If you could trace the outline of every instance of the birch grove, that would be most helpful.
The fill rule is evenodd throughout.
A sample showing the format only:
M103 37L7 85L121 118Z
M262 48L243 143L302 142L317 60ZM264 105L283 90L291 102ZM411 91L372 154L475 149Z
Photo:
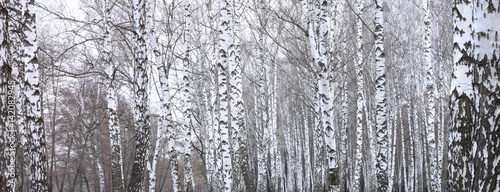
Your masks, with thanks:
M402 0L348 1L307 0L291 1L188 0L178 1L135 0L131 1L58 1L9 0L0 2L0 168L0 191L346 191L499 191L498 123L500 88L498 73L498 26L500 5L497 1L421 0L410 3Z

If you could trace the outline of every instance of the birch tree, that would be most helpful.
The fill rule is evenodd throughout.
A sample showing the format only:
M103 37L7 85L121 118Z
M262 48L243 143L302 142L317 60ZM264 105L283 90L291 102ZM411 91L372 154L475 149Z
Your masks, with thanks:
M111 6L109 0L103 0L103 30L104 28L103 37L104 41L103 58L106 68L105 70L106 76L105 75L107 85L106 98L107 104L110 139L111 161L112 188L114 192L125 191L124 183L121 142L121 131L117 115L117 108L116 85L115 75L117 70L112 59L112 45L111 43L112 33Z
M15 118L16 109L15 102L16 102L14 93L15 83L12 78L13 67L11 60L9 33L9 12L7 9L9 6L8 2L0 2L0 67L1 72L0 77L0 150L0 168L2 171L0 174L0 190L5 191L15 191L17 184L15 166L15 148L11 146L16 146L15 131Z
M500 97L499 68L499 46L497 37L500 27L492 23L498 23L500 16L496 6L490 1L464 1L456 0L453 8L454 32L453 38L454 42L454 70L452 78L450 107L451 119L448 156L449 160L448 175L448 191L459 191L466 189L473 191L494 191L500 188L500 183L498 182L500 153L497 149L500 147L500 142L497 136L499 132L499 113L500 109L498 103Z
M142 183L144 176L145 178L150 141L150 130L149 119L147 85L148 85L147 62L148 60L146 51L146 33L147 35L146 26L146 0L133 0L133 7L134 31L134 53L135 75L134 84L136 101L135 104L135 121L136 136L134 156L134 160L130 180L128 187L128 191L139 192L143 187Z
M215 135L214 126L214 113L215 93L214 89L216 88L212 85L208 85L210 86L208 93L205 88L203 92L205 99L206 104L205 105L207 109L205 126L206 132L207 137L205 142L206 148L206 154L205 159L206 165L207 183L209 190L213 190L213 181L214 181L213 177L215 176L214 169L215 165L214 140L214 133Z
M435 87L434 78L433 67L431 55L431 42L430 15L429 4L428 0L423 0L424 16L425 33L424 38L424 57L426 68L426 77L427 99L427 121L426 130L427 134L426 141L429 147L429 151L428 155L430 166L429 180L430 182L431 191L439 191L440 188L439 185L440 180L437 176L437 160L436 156L437 152L436 150L435 127L435 98L434 91Z
M327 84L327 75L326 56L319 62L320 58L320 54L318 50L316 38L315 39L314 27L319 25L322 20L318 15L314 22L311 18L311 13L315 11L314 6L310 4L305 0L300 0L302 14L301 19L307 30L308 49L312 59L311 65L318 65L320 69L320 72L317 76L317 82L315 86L315 125L313 145L314 147L313 158L314 160L312 181L313 185L313 190L321 190L324 186L324 163L323 163L325 139L323 133L324 132L323 128L329 121L326 117L322 118L323 109L327 110L325 105L326 105L330 102L324 92L330 87ZM321 45L326 46L326 42L327 32L322 30L323 40L324 41ZM327 50L324 46L322 49L323 52ZM326 25L322 27L328 27Z
M183 33L184 43L184 52L182 64L183 64L182 84L181 97L183 107L182 108L183 117L184 141L184 191L194 191L194 184L192 167L191 162L191 149L192 135L191 131L192 123L192 105L191 100L192 96L191 83L190 67L191 37L191 27L192 23L191 18L191 0L184 0L184 29Z
M362 162L363 128L363 124L364 120L363 116L364 102L364 88L363 65L362 40L363 36L361 14L362 16L362 0L357 0L355 10L357 16L356 17L356 65L355 63L357 86L357 99L356 122L356 142L354 168L354 179L352 189L355 191L360 191L361 169Z
M249 168L246 133L245 128L245 115L243 99L243 95L242 68L240 56L241 52L240 47L240 23L238 13L236 7L236 0L232 0L233 6L232 13L234 17L232 25L233 44L230 48L229 59L230 63L228 67L230 79L230 95L231 129L233 145L231 146L234 153L233 164L237 171L233 172L236 182L236 190L244 190L243 186L248 187L252 186L248 182L252 182L248 179L249 175ZM252 190L251 188L245 190Z
M152 150L151 149L152 155L152 159L147 161L147 170L149 174L149 184L148 189L153 192L156 191L156 186L157 176L156 171L158 158L160 150L160 145L163 139L163 120L160 113L160 116L158 120L156 134L153 138L155 141L155 143ZM151 13L155 11L151 9L150 3L146 5L148 10L147 13L146 30L150 41L150 45L153 53L153 57L155 65L162 65L162 58L159 48L153 25L154 25L153 17ZM159 112L162 113L162 111Z
M259 111L258 116L260 119L257 125L258 130L259 134L258 155L258 180L257 191L267 191L268 187L267 176L268 176L267 161L269 133L269 127L267 106L266 91L266 67L264 61L264 41L263 34L260 32L258 36L259 46L258 71L258 85L259 87L258 102L257 106Z
M17 1L7 2L8 9L7 14L6 31L8 40L4 43L8 43L8 57L6 54L6 63L11 69L6 71L6 90L5 94L6 98L5 105L6 105L5 134L5 160L7 164L5 168L7 187L6 191L14 191L21 183L23 178L18 176L26 175L29 176L29 156L28 135L29 131L25 125L25 97L24 93L25 69L25 63L23 59L25 57L22 40L24 39L23 28L23 6L21 2ZM18 144L21 151L19 160L15 158ZM15 168L19 163L22 166L19 173ZM21 179L19 182L18 177Z
M327 0L316 0L316 6L318 9L316 17L318 25L318 56L315 60L317 65L320 67L320 71L318 75L318 83L321 114L321 122L324 133L326 150L326 154L328 166L328 172L325 184L329 187L329 191L336 191L340 190L340 183L338 183L338 166L336 150L337 151L335 136L332 123L333 117L332 111L333 105L330 91L329 70L331 68L328 63L328 37L329 33L328 14L328 9L329 5ZM320 161L319 158L316 162Z
M35 13L33 12L34 0L30 0L28 1L22 1L22 12L21 29L20 40L22 43L20 46L20 51L24 57L20 58L24 65L25 78L24 79L24 92L25 98L24 105L26 108L26 125L30 135L28 139L30 148L30 169L31 191L44 191L48 190L47 173L47 164L45 144L45 130L43 125L42 108L41 102L42 100L42 95L40 85L40 74L37 53L38 48L36 38L37 38L35 17Z
M7 42L8 36L6 35L8 30L7 25L7 14L5 2L1 1L0 4L0 71L1 69L0 78L0 139L0 169L6 170L7 166L5 159L5 153L6 141L5 136L6 132L5 129L7 126L7 120L8 114L4 111L7 111L7 105L4 104L7 103L7 98L5 93L7 93L8 77L7 79L9 73L6 72L10 67L7 62L7 53L8 51L7 46ZM6 175L3 171L0 175L0 189L6 191L7 186L6 181Z
M233 169L232 160L233 155L231 152L230 140L229 109L229 92L228 87L229 83L228 66L235 64L230 60L231 54L231 50L234 46L233 23L233 5L231 0L221 0L220 3L219 12L220 16L218 30L219 30L218 51L218 59L217 63L218 73L218 88L219 110L218 118L219 130L221 143L218 147L219 155L222 156L222 164L221 168L223 185L221 191L232 191L233 179Z
M171 110L172 106L170 92L170 88L168 82L168 78L169 64L167 68L164 63L157 63L157 67L159 75L161 88L161 113L159 126L161 125L166 130L167 146L167 153L169 157L169 163L171 168L172 186L172 191L177 192L182 190L180 182L179 171L179 167L177 161L177 152L175 148L175 135ZM172 47L167 47L167 51L166 58L172 58L171 50L168 50Z
M384 34L383 26L384 22L384 14L382 4L379 0L375 0L375 16L374 20L375 28L375 58L376 74L375 81L376 90L375 94L376 110L376 134L378 150L376 159L377 177L377 182L378 184L377 191L383 192L388 190L388 176L387 171L388 163L387 159L388 153L388 143L386 109L385 78L386 77L385 70Z

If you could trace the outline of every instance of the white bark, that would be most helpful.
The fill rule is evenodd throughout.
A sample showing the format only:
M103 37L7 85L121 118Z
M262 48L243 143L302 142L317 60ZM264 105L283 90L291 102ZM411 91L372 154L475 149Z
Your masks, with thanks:
M41 103L42 101L39 74L39 66L36 54L38 48L36 40L37 36L36 30L35 15L33 11L34 1L30 0L31 1L22 1L23 10L22 29L23 37L22 41L21 52L24 52L26 56L21 59L25 66L25 92L24 92L26 99L25 103L26 111L26 125L30 131L30 147L31 185L31 191L44 191L48 190L47 173L47 164L45 144L45 130L43 124L42 109Z
M184 38L184 52L182 64L183 73L182 74L181 102L182 103L183 125L182 125L184 132L184 191L188 192L190 191L194 191L195 187L192 168L191 161L192 123L192 106L191 95L193 91L191 89L192 79L191 81L190 69L191 35L191 27L192 23L191 18L191 4L190 0L184 0L184 30L183 34Z
M158 131L163 132L164 129L166 132L165 136L167 139L167 152L169 159L169 163L171 168L172 186L172 191L177 192L182 190L179 177L179 173L177 159L177 152L175 148L175 134L172 119L170 90L168 82L168 70L169 70L161 60L159 49L154 48L158 46L153 42L152 45L155 56L155 62L157 69L161 88L160 93L161 106L160 107L160 117L158 123ZM172 56L171 51L169 46L166 51L166 58L171 58ZM155 38L154 36L151 38ZM150 186L151 189L151 183Z
M303 135L304 143L304 170L305 168L304 175L304 191L307 192L312 191L311 187L312 185L311 165L310 148L310 143L309 132L310 134L309 119L307 113L305 113L304 118L304 130L301 134ZM305 108L302 105L302 111L306 112Z
M330 86L329 75L328 52L329 51L327 42L328 42L329 25L328 22L328 0L316 0L316 6L318 9L316 17L318 25L318 57L316 63L320 68L318 79L318 83L321 114L321 122L324 134L324 138L326 149L326 157L328 165L328 170L327 183L324 183L329 187L328 191L340 191L340 183L338 183L338 174L337 149L334 131L333 128L333 108L332 97L330 92L331 84ZM329 183L333 180L336 183Z
M303 157L305 156L304 151L305 139L303 136L303 132L304 128L300 118L296 119L295 118L294 127L295 131L295 135L294 139L296 142L295 149L296 153L296 157L297 159L295 165L296 175L296 190L301 191L305 191L304 186L304 169L303 164L304 166ZM302 121L306 120L302 117Z
M230 132L229 121L229 96L228 83L229 85L228 76L228 66L232 64L230 60L231 55L231 47L234 46L234 37L232 27L233 20L232 7L232 0L221 0L219 10L220 15L218 49L218 61L217 65L218 71L218 88L219 110L219 130L221 142L218 149L222 158L222 177L223 185L221 191L232 191L233 179L233 170L232 159L233 155L231 151L229 132Z
M455 1L454 14L454 72L452 78L452 90L450 103L451 117L449 148L449 167L448 171L449 177L448 190L457 190L461 187L475 191L494 191L500 188L499 178L500 172L500 151L496 150L500 147L500 139L498 135L500 128L499 122L500 114L500 107L497 102L500 100L499 61L500 46L498 42L498 34L500 30L500 26L495 24L500 21L497 3L490 1L482 0L478 1Z
M397 141L396 134L396 127L397 122L395 116L395 115L397 112L391 113L391 118L389 118L393 121L391 122L392 128L390 129L391 131L391 136L390 134L391 140L391 152L389 165L388 184L388 191L393 191L393 187L395 174L395 170L396 166L395 166L396 146L396 139Z
M429 4L428 0L423 0L424 16L425 35L424 36L424 57L426 68L426 76L427 98L427 121L426 130L427 134L426 141L428 145L429 149L428 155L430 167L429 179L430 183L430 191L439 191L440 186L439 185L440 180L437 176L437 162L436 153L435 124L435 105L434 86L435 88L434 78L433 67L431 55L431 42L430 15Z
M352 189L354 191L360 191L361 169L362 161L363 129L363 124L364 120L363 116L364 98L364 88L363 65L362 40L363 35L362 26L361 16L362 12L362 0L357 0L356 7L356 16L357 14L356 23L356 30L357 42L356 46L357 54L356 65L357 93L357 99L356 136L355 162L354 173L354 178Z
M243 99L242 68L240 60L240 38L238 14L233 0L233 6L232 13L234 17L232 24L233 46L230 47L229 60L230 92L231 119L232 149L234 154L233 161L233 166L236 168L234 172L235 184L236 190L240 191L245 189L244 187L248 186L246 182L250 182L243 177L249 177L248 153L247 151L245 131L245 115Z
M128 191L136 192L141 190L143 186L142 183L147 171L147 160L149 155L150 143L150 131L149 118L147 84L148 86L147 62L146 37L147 32L146 29L146 0L133 0L133 7L134 29L135 38L134 36L134 53L135 75L134 83L136 100L135 105L135 117L136 138L134 156L134 160L130 180L128 187Z
M422 150L423 145L421 143L421 137L422 133L420 128L419 126L417 110L417 103L416 99L412 102L412 106L413 126L412 125L413 136L414 146L413 146L415 153L415 158L414 162L415 166L414 178L412 178L416 181L414 182L416 191L422 191L423 189L423 181L421 177L423 173L422 170L423 170L422 166L423 161Z
M97 128L95 127L91 127L91 128L87 130L90 132L91 136L92 143L96 159L95 158L98 171L99 191L101 192L105 192L106 190L105 178L104 173L103 163L102 154L99 145L98 134L94 133L97 132Z
M210 85L210 90L208 94L205 88L204 92L203 92L206 104L204 105L207 107L206 116L206 122L205 126L206 132L206 139L205 143L206 149L206 160L205 158L206 165L207 179L207 183L210 189L213 190L213 185L215 174L214 175L215 167L215 158L214 160L215 155L214 150L215 150L214 139L214 107L216 98L215 97L215 87L212 85Z
M17 186L16 173L16 154L15 147L10 147L17 145L15 137L15 115L16 111L15 102L15 87L16 82L12 80L12 72L11 58L13 55L9 49L9 35L8 18L11 17L6 10L10 5L6 2L2 1L0 4L0 26L0 51L0 70L3 70L0 74L0 91L1 95L0 100L0 147L2 149L0 152L0 168L2 171L0 174L0 179L5 181L5 185L0 186L0 190L14 192Z
M473 70L464 59L468 59L473 54L469 45L472 41L472 20L473 8L471 2L461 1L455 1L453 12L454 28L455 28L453 40L455 45L453 54L454 58L454 69L451 87L450 110L451 119L450 126L450 134L448 142L449 147L448 154L449 163L448 172L448 191L459 191L470 186L469 182L472 180L471 175L468 171L472 169L469 162L471 161L471 148L466 145L462 145L463 140L471 140L469 133L471 132L472 127L471 106L473 102L471 98L472 94L472 77L466 74Z
M286 161L287 159L287 166L288 168L286 173L287 173L284 177L284 181L285 187L284 185L284 190L289 191L293 191L294 178L294 174L295 170L293 166L293 161L295 160L294 153L294 145L292 139L293 136L289 122L291 119L290 114L284 114L284 119L282 123L285 125L287 125L284 131L285 131L284 136L284 144L285 148L288 152L285 156ZM276 186L276 184L273 185Z
M258 180L257 191L267 191L268 187L267 178L268 173L267 166L268 143L269 137L269 129L267 105L266 94L266 71L266 67L264 61L264 47L263 34L259 32L259 59L258 63L259 91L258 104L259 116L260 122L258 122L259 127L258 129L259 134L258 155Z
M376 84L375 101L376 99L376 134L378 150L376 158L376 171L378 187L376 191L383 192L388 190L388 177L387 170L388 164L387 160L388 156L388 143L386 109L385 77L385 64L384 41L384 32L383 28L384 20L384 15L383 8L379 0L375 0L375 16L374 20L375 28L375 46Z
M271 121L272 123L271 128L272 132L271 133L273 138L271 143L272 153L275 160L275 169L276 169L275 173L276 177L275 182L277 192L278 191L284 191L283 171L282 156L278 141L278 137L280 133L278 129L278 121L277 117L278 111L277 104L278 106L278 82L277 84L278 75L277 71L278 67L276 62L274 62L273 73L273 88L272 92L270 106L271 104Z
M5 4L11 11L6 11L5 34L5 38L4 42L6 46L6 55L2 55L5 59L5 65L10 67L11 71L5 70L5 90L3 93L6 100L2 103L6 108L1 112L5 111L5 126L4 133L5 141L4 146L5 153L2 159L5 158L6 167L1 167L5 169L5 177L7 181L5 191L15 191L18 185L23 185L22 180L18 183L17 177L24 174L29 177L29 145L28 141L30 132L25 125L25 110L24 103L26 99L24 93L24 84L25 76L24 72L25 64L23 61L22 45L23 46L22 40L23 34L19 32L23 21L23 7L19 1L13 1ZM19 143L24 159L18 158L22 162L17 162L16 147ZM24 165L22 172L18 173L15 169L18 164Z
M125 187L124 186L123 167L122 158L120 127L117 115L117 106L115 73L116 69L112 59L112 46L111 42L112 34L111 7L108 0L103 0L103 18L104 22L103 27L104 31L103 36L104 42L103 57L106 67L105 71L106 75L107 90L106 95L108 118L110 137L111 161L112 188L114 192L124 191Z

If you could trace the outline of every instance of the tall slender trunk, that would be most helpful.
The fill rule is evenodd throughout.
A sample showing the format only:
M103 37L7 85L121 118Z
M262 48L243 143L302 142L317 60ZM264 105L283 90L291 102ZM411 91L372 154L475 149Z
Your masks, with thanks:
M376 106L376 134L378 150L376 160L376 171L378 187L376 191L383 192L388 190L387 160L388 152L388 144L386 108L385 79L385 64L384 41L384 32L383 28L384 20L384 15L383 8L380 1L376 0L375 3L375 17L374 21L375 27L375 63L377 72L376 73L376 90L375 94Z
M362 137L364 119L363 115L364 99L364 88L363 65L362 40L363 35L362 26L361 16L362 12L362 0L357 0L356 7L356 13L357 17L356 20L356 30L357 42L356 46L357 52L356 66L357 92L357 107L356 130L356 143L355 156L354 179L352 189L355 191L360 191L361 189L360 183L361 177L362 153L363 135Z
M89 134L90 132L91 145L93 145L93 149L96 157L95 162L97 166L98 175L99 187L99 191L101 192L105 192L106 190L106 185L105 180L102 154L99 145L98 134L94 133L97 132L97 127L89 127L88 130Z
M276 171L275 172L276 176L275 183L277 191L284 191L284 181L283 177L284 171L283 172L284 167L282 162L282 155L281 151L279 147L279 141L280 131L278 125L278 99L277 101L278 95L278 77L277 68L278 70L277 62L273 59L274 66L272 71L273 75L272 84L273 84L271 94L271 103L270 101L271 108L270 113L271 111L271 123L272 137L273 137L271 145L273 156L275 156L275 167Z
M110 137L111 162L112 188L114 192L124 191L125 187L124 186L123 165L122 160L121 137L120 133L121 131L117 115L117 105L115 73L116 69L112 59L112 48L111 39L112 34L111 7L108 0L103 0L103 16L104 22L103 26L104 30L103 35L104 42L103 57L106 67L105 71L106 75L107 91L106 96Z
M207 99L205 99L206 113L205 122L206 138L205 142L206 150L205 163L206 161L206 172L207 184L209 188L209 192L213 190L213 185L214 179L212 178L216 175L214 174L215 168L215 162L214 155L215 157L214 148L215 150L214 141L214 131L213 127L214 111L215 93L213 85L208 85L210 90L207 94L207 89L203 89L203 97Z
M230 122L232 137L232 148L234 155L233 167L236 169L233 172L235 180L235 190L244 190L246 186L249 186L248 182L249 172L247 144L245 126L245 115L243 99L242 69L240 55L240 27L239 19L236 7L235 0L231 1L233 7L232 12L234 18L232 24L233 46L230 47L229 58L229 67L228 65L230 80L230 102L231 124Z
M430 15L429 4L428 0L423 0L424 16L425 35L424 36L424 57L426 68L426 76L427 98L427 119L426 130L427 134L426 141L429 147L429 151L428 155L430 166L430 170L429 177L431 191L439 191L439 178L437 178L437 160L436 153L435 124L435 112L434 79L433 67L431 55L431 46Z
M348 90L347 86L348 78L347 63L344 63L343 70L344 75L342 84L342 121L340 131L340 151L341 151L340 155L341 169L342 169L340 173L341 182L341 186L343 185L350 186L346 184L349 182L349 178L345 176L348 175L349 163L347 154L348 148L347 142L348 138L347 132L348 124L348 116L349 118L348 109Z
M304 163L304 155L305 157L304 151L305 139L303 136L303 132L304 128L302 122L305 121L305 118L296 118L294 124L295 135L294 139L296 142L295 149L296 153L296 157L297 159L295 165L295 169L297 174L296 181L296 190L301 191L305 191L304 185L304 171L303 167Z
M221 0L219 10L220 15L218 49L218 60L217 64L218 72L218 88L219 110L219 130L221 144L218 146L218 150L222 158L222 164L221 168L223 185L221 191L232 191L233 187L233 175L232 177L233 168L232 161L233 155L231 151L230 141L229 102L229 82L228 78L231 74L228 74L228 66L233 65L235 60L231 61L231 50L234 45L233 22L233 7L231 0Z
M147 64L148 62L146 46L146 42L145 42L147 33L146 28L146 0L133 0L134 24L134 41L135 39L134 52L135 76L134 83L136 100L135 105L135 120L136 138L134 156L134 160L130 180L128 187L128 191L133 192L137 192L143 189L143 180L146 174L147 162L149 156L150 146L150 130L148 104L149 100L148 99L147 87L148 83Z
M411 105L412 107L412 116L413 124L412 128L413 136L412 140L414 141L414 147L413 147L415 152L414 159L415 171L413 176L414 182L414 187L415 191L422 191L423 189L423 185L421 176L422 176L423 163L422 148L423 146L420 141L421 141L421 131L418 120L417 107L417 103L416 98L414 98Z
M168 73L170 65L163 62L161 59L160 53L156 38L154 35L153 31L151 31L151 36L153 51L155 55L155 62L157 69L161 88L160 97L161 102L160 111L160 117L158 123L158 128L157 132L161 132L166 131L165 137L167 138L167 154L169 157L169 163L171 168L172 186L172 191L177 192L182 190L179 177L179 173L177 159L177 152L175 149L175 132L173 124L171 108L171 101L170 90L168 82ZM167 59L172 57L171 47L167 47L166 54ZM159 143L158 140L154 147L159 147ZM150 188L154 187L150 182ZM161 139L161 137L157 137L157 139Z
M181 99L182 105L183 125L182 125L184 132L184 191L189 192L194 191L195 187L191 162L191 158L192 126L192 105L191 101L192 97L191 95L193 91L192 92L191 85L192 83L190 71L191 63L190 64L191 41L191 27L192 23L191 18L191 4L190 0L184 0L184 29L183 33L184 41L184 51L182 64L183 64Z
M304 129L302 133L301 133L304 140L304 187L304 191L307 192L312 191L312 187L311 189L312 183L311 166L310 139L309 135L310 131L309 118L308 114L303 105L301 109L301 110L305 112L304 119Z
M160 145L162 141L163 129L163 123L161 117L158 120L156 134L152 139L155 139L155 144L152 150L152 159L147 161L147 169L149 173L149 185L148 187L149 191L154 192L156 189L156 167L159 153ZM151 12L155 11L150 8L150 4L146 4L148 10L147 12L146 29L150 41L150 45L152 50L155 64L159 62L161 66L161 58L160 51L158 45L157 39L154 33L153 22L153 17L151 14Z
M388 191L391 192L393 191L394 187L395 170L396 152L396 140L397 142L396 135L396 130L395 132L397 125L396 127L397 122L395 116L396 113L397 115L397 111L393 112L395 113L391 113L391 125L392 125L390 130L391 132L391 136L390 134L391 139L390 158L388 169L389 170L388 179Z
M10 73L4 73L3 71L11 70L11 67L8 63L8 34L8 30L7 23L8 14L6 2L2 1L0 4L0 65L0 69L2 72L0 75L0 104L0 143L0 170L7 170L7 164L5 159L7 150L5 150L7 146L6 130L3 128L9 127L7 119L8 118L7 105L3 104L8 102L8 97L5 96L8 91L8 85ZM5 173L0 173L0 190L7 191L7 178Z
M260 122L258 122L259 134L258 155L258 182L257 191L267 191L268 189L267 174L268 176L267 163L268 146L269 134L269 129L267 104L266 93L266 67L264 61L264 45L263 34L259 32L259 58L258 65L259 89L258 104L259 116Z

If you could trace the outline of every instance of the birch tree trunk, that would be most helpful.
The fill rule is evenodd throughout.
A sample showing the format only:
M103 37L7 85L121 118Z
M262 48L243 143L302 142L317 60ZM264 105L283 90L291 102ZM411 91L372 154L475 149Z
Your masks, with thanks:
M309 135L310 131L309 122L309 118L305 109L303 105L301 110L306 112L306 115L304 115L304 129L302 133L304 141L304 167L305 171L304 176L304 191L307 192L312 191L311 185L312 186L311 182L312 178L311 173L311 165L310 146L310 142Z
M450 113L451 119L449 131L449 144L448 157L449 161L448 174L449 178L448 183L448 190L453 191L459 191L472 186L472 169L471 165L472 159L472 146L466 143L472 142L471 134L473 127L473 113L472 109L473 101L472 77L467 74L472 72L472 68L471 64L468 60L472 59L473 54L470 45L472 42L472 21L473 7L472 2L454 0L455 4L453 8L454 32L454 51L453 55L454 59L454 69L451 87L452 91L450 101Z
M88 126L90 127L86 127L89 133L90 133L91 145L93 145L93 149L95 154L95 159L98 171L99 191L101 192L105 192L106 190L106 186L104 173L103 160L101 151L99 145L98 134L94 133L97 132L97 127Z
M426 66L426 76L427 98L427 121L426 130L427 134L426 141L429 147L429 151L428 155L430 166L429 180L430 182L431 191L439 191L440 188L439 183L440 179L437 176L437 164L436 153L435 124L435 111L434 78L433 67L431 55L431 44L430 17L430 13L428 0L423 0L425 33L424 40L424 58Z
M234 153L233 167L236 168L233 173L235 180L235 190L241 191L245 191L244 187L248 187L250 186L248 182L251 182L249 178L249 169L247 145L245 126L245 115L243 97L242 68L240 58L240 34L238 14L237 12L235 0L232 0L233 6L232 13L234 17L232 24L233 46L230 47L229 60L230 92L231 131L233 144L232 149ZM246 190L252 190L251 188Z
M210 191L213 191L215 186L214 182L217 182L216 175L216 154L215 150L217 145L215 143L216 137L215 135L217 130L216 126L217 124L215 121L217 116L216 111L217 100L216 95L216 88L214 85L210 85L210 90L208 94L208 99L209 103L207 105L209 109L207 123L207 143L206 141L207 149L206 161L207 179L207 183Z
M7 20L8 20L7 2L2 1L0 4L0 71L1 69L0 78L0 144L0 170L8 170L7 168L8 164L6 158L7 155L10 150L7 135L7 130L10 126L10 122L8 119L9 115L8 110L8 98L10 71L12 70L8 60L9 52L9 47L8 24ZM17 181L11 180L9 181L8 171L3 171L0 174L0 190L5 191L13 191L8 189L8 187L14 187L15 184L8 184L10 183L14 183Z
M143 179L145 178L150 145L150 130L148 104L149 103L147 89L148 84L147 63L148 59L147 57L146 42L145 42L147 33L146 28L146 0L133 0L134 36L135 40L134 51L135 75L134 85L136 94L135 111L135 117L136 138L134 156L134 160L130 180L128 187L128 191L135 192L142 190L143 186Z
M416 98L414 98L411 105L412 107L413 124L412 128L413 134L414 148L413 146L415 153L414 161L415 166L414 171L415 169L415 175L413 176L415 181L414 183L415 185L414 189L417 191L422 191L423 189L423 185L421 177L423 173L422 174L423 166L423 161L422 150L423 146L421 143L421 137L422 133L418 122L417 105L416 102L417 104Z
M175 149L175 136L172 117L171 108L171 99L169 90L168 79L169 64L167 68L162 61L160 55L159 46L158 46L156 37L153 31L151 31L152 38L153 42L152 43L153 51L155 55L155 63L157 67L160 85L161 87L160 100L161 98L160 115L158 126L158 131L162 133L165 129L166 131L165 137L167 138L167 154L169 157L169 163L171 168L172 186L172 191L177 192L182 190L179 177L179 173L177 159L177 152ZM167 47L167 51L166 58L171 58L171 47ZM155 143L156 147L159 147L159 143ZM157 139L161 139L158 136Z
M230 74L228 74L228 66L235 64L231 60L231 50L234 45L233 24L232 0L221 0L219 10L220 15L218 49L219 56L217 65L218 69L218 87L219 109L219 131L221 143L218 147L219 152L222 157L222 177L223 185L221 191L232 191L233 179L233 169L232 160L233 155L231 152L230 140L229 109L229 82L228 78Z
M271 118L274 141L273 144L275 145L274 149L275 148L273 152L276 157L276 183L274 183L278 186L275 188L279 191L284 191L284 183L283 174L284 176L283 170L284 168L282 158L282 154L280 148L279 140L278 139L280 135L280 131L278 125L278 75L277 70L278 72L278 67L277 62L273 59L274 63L273 72L273 88L271 98Z
M192 97L191 82L190 68L191 34L191 27L192 23L191 18L191 4L190 0L184 0L184 32L183 30L184 44L183 67L183 71L181 96L183 120L184 138L184 191L187 192L194 191L195 187L193 178L193 174L191 162L191 147L192 135L191 131L192 123L192 105L191 101Z
M356 65L357 93L357 99L356 136L355 162L354 173L354 179L352 187L353 191L359 191L361 190L360 186L361 174L363 138L362 134L363 132L363 124L364 120L363 116L364 98L364 88L363 65L362 40L362 23L361 18L362 12L362 0L357 0L356 5L356 13L357 17L356 22L356 30L357 42L356 46L357 54Z
M452 90L450 103L451 119L449 149L448 190L455 191L466 189L473 191L494 191L499 189L498 175L500 175L500 151L496 150L500 147L498 134L500 130L499 117L500 106L498 102L500 98L499 67L499 51L498 34L500 27L494 24L499 22L500 14L496 5L490 1L462 1L456 0L453 13L455 27L454 36L454 69L451 86Z
M268 191L267 174L268 176L267 163L268 146L269 134L269 128L267 108L266 91L266 67L264 61L264 47L263 34L259 32L259 56L258 65L259 89L258 106L260 122L258 122L259 126L259 137L260 141L258 145L258 182L257 191Z
M106 95L108 118L110 137L111 162L112 188L114 192L120 192L125 190L124 183L122 158L120 126L118 121L117 112L117 106L115 74L116 68L112 59L112 50L111 39L112 33L111 8L108 0L103 0L103 16L104 22L103 27L104 31L103 36L104 42L103 57L106 67L105 71L106 75L107 90Z
M5 157L6 167L4 168L6 181L6 191L15 191L19 184L22 188L22 177L20 184L17 178L26 174L29 178L29 147L28 145L29 131L25 125L25 103L24 86L25 76L24 72L25 68L23 49L22 48L23 44L22 40L24 36L23 31L23 5L18 1L13 1L5 4L8 8L6 20L6 42L7 55L5 55L6 63L10 68L10 70L6 70L2 73L6 73L6 88L4 93L5 97L5 111L6 116L4 129L5 133L5 148L1 149L5 151ZM19 145L22 152L18 162L16 158L17 145ZM16 167L21 167L20 172L16 171Z
M375 94L376 106L376 134L378 150L376 158L376 165L377 185L378 183L377 192L384 192L388 190L388 179L387 170L388 164L387 160L388 152L388 143L386 111L385 76L385 64L384 41L384 32L383 28L384 20L384 15L383 8L379 0L375 0L375 16L374 20L375 28L375 52L376 78L376 90Z
M316 17L318 21L318 57L316 61L321 70L318 77L318 83L320 102L322 127L323 127L325 140L327 161L328 165L328 172L325 185L329 187L329 191L336 191L340 190L339 176L338 173L337 151L335 136L333 128L332 117L333 108L332 99L330 91L329 71L328 60L328 35L329 31L328 16L328 0L317 0L317 5L318 9Z
M160 73L160 82L164 82L162 84L162 116L160 125L166 128L167 146L167 153L170 158L169 163L171 168L172 186L172 191L177 192L182 191L182 187L180 182L178 160L178 154L175 148L175 134L172 117L171 106L171 97L169 91L168 81L164 65L161 66L159 71Z
M162 130L163 129L161 120L159 118L158 121L156 135L153 137L155 141L155 144L152 150L152 159L147 161L147 170L149 174L148 183L149 183L148 187L149 191L153 192L156 191L156 168L159 151L163 133ZM151 12L155 11L150 8L150 4L147 4L148 9L147 14L146 29L150 41L150 45L152 50L155 64L158 62L161 64L161 57L157 43L157 39L154 34L153 23L153 17L151 14Z
M0 168L2 171L0 174L0 190L12 192L17 190L19 183L17 179L20 175L16 169L19 163L17 160L16 147L19 143L17 129L21 132L20 138L23 139L23 132L27 134L25 129L24 122L20 122L25 118L23 112L25 101L24 96L24 92L22 88L24 84L24 64L23 56L20 52L21 42L20 40L23 34L18 34L23 20L22 13L23 6L17 2L1 2L0 25L1 39L0 52L1 72L0 91L1 98L0 101L1 122L0 131ZM27 161L19 164L25 164L29 166L29 155L25 155L24 151L25 147L29 150L28 142L20 145L24 156ZM23 170L28 166L21 166ZM26 173L28 175L29 168Z
M45 131L43 123L42 110L42 95L40 87L40 84L37 54L38 47L36 41L37 35L36 31L35 14L33 11L34 4L34 0L29 0L27 1L22 1L23 11L22 26L22 33L21 42L23 42L20 48L26 57L21 58L25 66L25 78L24 82L25 92L24 92L26 100L24 102L26 109L26 125L29 130L30 137L28 139L30 145L31 187L31 191L44 191L48 190L47 173L47 164L45 143Z

